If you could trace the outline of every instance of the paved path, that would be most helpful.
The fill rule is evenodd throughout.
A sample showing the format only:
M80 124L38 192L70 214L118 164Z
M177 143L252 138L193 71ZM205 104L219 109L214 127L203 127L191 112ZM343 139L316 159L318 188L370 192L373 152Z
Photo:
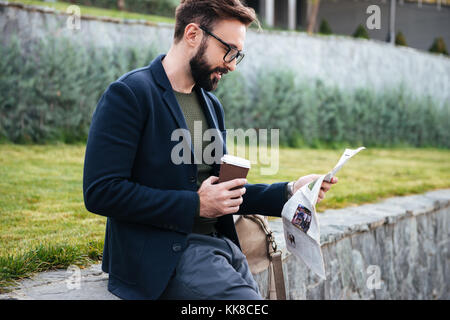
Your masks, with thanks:
M102 272L100 263L84 269L79 269L75 267L70 267L66 270L60 270L44 272L38 274L31 278L21 281L18 287L12 292L0 295L0 300L9 299L32 300L118 300L119 298L107 291L107 284L108 274Z

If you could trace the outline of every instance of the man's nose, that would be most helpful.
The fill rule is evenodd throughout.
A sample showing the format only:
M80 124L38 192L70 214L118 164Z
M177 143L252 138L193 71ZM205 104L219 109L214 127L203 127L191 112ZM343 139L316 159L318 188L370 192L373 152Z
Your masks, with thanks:
M230 71L234 71L236 67L236 59L234 59L230 62L225 62L225 64L226 68Z

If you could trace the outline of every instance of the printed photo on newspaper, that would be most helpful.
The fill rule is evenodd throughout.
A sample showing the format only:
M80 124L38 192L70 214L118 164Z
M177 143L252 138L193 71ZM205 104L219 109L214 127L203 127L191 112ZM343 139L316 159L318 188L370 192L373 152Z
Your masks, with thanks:
M357 149L346 149L337 164L328 174L320 176L319 178L299 189L285 204L282 211L282 216L284 233L287 250L303 261L312 271L323 279L326 279L324 263L320 243L320 229L316 214L315 208L321 186L323 181L330 181L349 159L365 148L364 146Z

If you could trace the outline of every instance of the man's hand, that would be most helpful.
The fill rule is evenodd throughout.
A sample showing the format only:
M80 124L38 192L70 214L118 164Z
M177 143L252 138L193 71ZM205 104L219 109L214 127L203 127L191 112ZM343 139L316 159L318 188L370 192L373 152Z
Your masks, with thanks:
M295 192L305 185L319 178L320 175L316 174L312 174L305 176L301 177L296 181L295 182L293 188L293 192L295 195ZM337 183L338 182L338 178L337 177L333 177L331 181L332 182L323 181L322 184L321 189L319 193L317 203L318 203L324 199L325 195L326 192L329 191L332 185Z
M240 205L243 201L242 195L246 192L245 186L236 190L230 190L231 188L242 186L247 183L247 179L236 179L217 184L214 184L219 178L215 176L211 176L203 182L197 192L200 199L200 217L212 218L219 217L226 214L236 213L239 209Z

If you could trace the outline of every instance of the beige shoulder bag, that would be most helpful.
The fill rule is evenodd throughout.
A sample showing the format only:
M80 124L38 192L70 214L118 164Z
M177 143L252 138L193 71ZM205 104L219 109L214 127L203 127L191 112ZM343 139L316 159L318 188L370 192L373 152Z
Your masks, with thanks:
M282 255L280 250L277 250L277 244L268 224L267 217L260 215L243 215L241 216L234 216L236 229L241 247L242 251L246 257L252 274L257 274L269 268L268 273L268 282L270 286L267 299L274 300L285 300L286 298L283 269L282 268Z

